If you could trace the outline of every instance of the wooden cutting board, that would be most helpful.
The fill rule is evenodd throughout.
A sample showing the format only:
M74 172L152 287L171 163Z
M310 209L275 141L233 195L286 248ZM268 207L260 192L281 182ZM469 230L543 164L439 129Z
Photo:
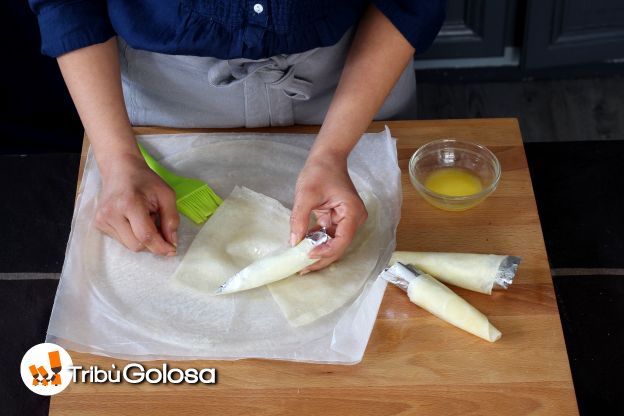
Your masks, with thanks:
M515 282L508 291L485 295L455 288L456 292L484 313L503 334L501 341L491 344L451 326L410 303L405 294L395 287L388 286L363 362L354 366L324 365L262 360L174 362L176 367L216 367L219 376L217 385L73 384L51 400L50 415L123 415L146 414L284 415L289 414L358 415L570 415L578 413L560 321L535 201L519 128L516 119L480 119L474 120L399 121L372 123L368 131L380 131L386 123L396 138L403 185L402 219L398 229L397 250L491 253L521 255L523 259ZM483 203L474 209L459 213L445 212L432 207L420 197L410 184L407 169L409 157L422 144L438 138L455 138L481 143L491 149L501 161L503 173L499 188ZM122 360L70 352L75 365L95 366L106 369L114 362L119 369L127 363ZM285 128L256 129L252 131L311 133L318 131L316 126L297 126ZM177 133L190 131L165 128L137 128L137 134ZM81 174L89 144L85 138ZM162 366L162 362L142 362L146 366ZM205 129L192 131L225 131Z

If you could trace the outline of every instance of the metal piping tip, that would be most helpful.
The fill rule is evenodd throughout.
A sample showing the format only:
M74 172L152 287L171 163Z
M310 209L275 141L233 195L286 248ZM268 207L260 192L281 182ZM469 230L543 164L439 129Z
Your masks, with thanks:
M322 244L328 241L332 238L327 234L325 226L319 230L309 233L304 237L307 239L309 239L313 242L315 246L318 245Z

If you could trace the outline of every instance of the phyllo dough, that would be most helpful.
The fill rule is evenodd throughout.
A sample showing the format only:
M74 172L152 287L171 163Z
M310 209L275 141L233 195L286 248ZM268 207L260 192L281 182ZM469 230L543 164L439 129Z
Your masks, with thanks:
M396 263L380 274L382 278L406 290L410 301L428 311L439 318L453 325L490 342L494 342L501 338L502 333L490 323L487 317L443 284L431 276L415 269L410 269L400 263Z
M396 251L393 255L389 265L399 262L406 264L410 264L441 281L470 290L486 294L491 294L492 290L496 288L506 289L512 283L520 261L520 257L488 254L418 252Z
M212 296L223 282L251 263L264 257L271 253L288 248L289 225L288 220L290 212L276 200L243 187L236 187L229 196L198 232L172 277L173 281Z
M267 256L254 262L228 279L218 290L218 294L228 294L248 290L272 283L289 277L320 260L319 258L313 259L309 257L309 253L316 247L328 241L330 237L323 229L309 234L300 242L295 246L287 249Z
M253 263L272 254L289 249L290 211L275 200L246 188L237 187L199 231L172 277L174 282L211 296L215 295L220 285L229 278ZM339 261L322 270L302 276L296 275L266 286L291 325L296 326L308 324L339 309L352 300L359 294L367 278L376 265L380 255L378 204L376 197L371 192L361 192L361 196L368 210L368 219L359 229L345 256ZM261 287L227 296L247 296L251 300L255 290L265 290Z

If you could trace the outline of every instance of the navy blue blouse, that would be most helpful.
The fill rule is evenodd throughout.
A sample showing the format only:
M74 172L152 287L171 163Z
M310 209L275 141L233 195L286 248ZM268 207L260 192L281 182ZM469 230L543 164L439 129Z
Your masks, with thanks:
M221 59L247 58L260 59L279 54L297 53L317 47L334 45L350 27L356 23L369 1L362 0L177 0L28 0L38 18L44 54L55 57L70 51L105 41L118 34L133 48L163 53L215 57ZM444 17L445 0L371 0L387 16L419 53L423 52L432 42L440 28Z

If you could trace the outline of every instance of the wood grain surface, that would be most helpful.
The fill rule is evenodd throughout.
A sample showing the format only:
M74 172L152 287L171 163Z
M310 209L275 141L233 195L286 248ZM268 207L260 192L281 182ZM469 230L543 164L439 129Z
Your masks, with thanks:
M572 415L578 413L558 311L530 178L519 129L515 119L480 119L476 120L398 121L386 123L396 139L403 183L402 219L398 229L397 248L401 250L470 252L521 255L523 259L515 282L508 291L495 293L491 296L453 288L488 317L503 334L501 341L491 344L451 326L410 303L405 293L394 287L388 286L363 362L350 366L311 364L264 360L174 362L176 367L215 367L219 375L217 385L126 384L72 384L61 394L52 398L50 415L105 415L164 414L275 415L297 414L350 415ZM502 164L503 174L498 190L477 208L459 213L441 211L427 204L411 186L407 172L408 159L419 146L430 140L451 137L485 144L496 154ZM74 363L86 367L96 365L107 370L113 362L120 368L125 361L88 354L71 353ZM298 126L285 128L258 129L253 131L298 132L316 133L317 126ZM181 130L161 128L136 128L137 134L173 133ZM380 131L385 123L374 122L368 131ZM142 362L146 366L161 366L163 362Z

